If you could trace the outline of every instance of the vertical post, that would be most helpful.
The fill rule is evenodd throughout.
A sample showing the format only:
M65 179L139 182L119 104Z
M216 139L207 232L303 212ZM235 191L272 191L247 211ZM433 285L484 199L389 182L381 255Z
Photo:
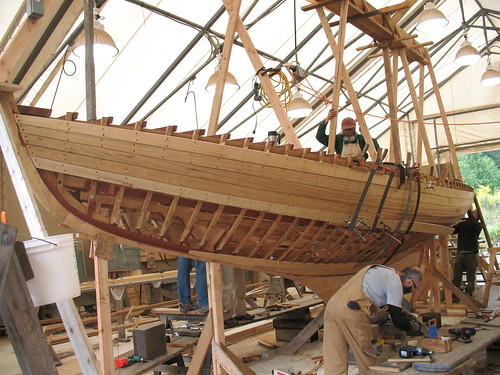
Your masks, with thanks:
M225 38L220 65L220 74L216 86L211 112L210 120L207 135L215 135L217 128L220 111L223 95L225 78L227 74L234 38L236 31L236 24L238 19L241 2L241 0L235 0L230 3L226 1L224 4L229 15L230 16L226 30Z
M114 374L113 363L111 315L109 287L108 270L108 263L107 259L111 258L113 253L114 239L110 237L98 236L92 243L92 255L94 256L95 278L96 302L98 322L99 341L99 345L101 356L101 370L103 375L109 375Z
M423 123L423 115L419 103L408 62L404 48L400 50L400 55L405 73L406 78L417 118L419 125L419 135L421 134L423 145L426 152L426 155L430 166L435 167L434 159L424 124ZM436 168L433 168L434 172L436 172Z
M366 141L370 146L368 152L372 160L376 160L376 150L374 146L374 143L363 115L363 112L359 103L358 99L347 70L344 63L342 61L342 76L345 87L359 123L360 129ZM333 55L337 59L336 52L337 54L336 42L330 26L322 8L317 8L317 13L328 41Z
M427 65L433 86L435 95L440 112L446 136L450 150L450 154L452 163L453 170L456 178L461 180L462 178L454 144L453 140L447 119L446 114L440 93L439 86L433 70L432 63L429 55L427 49L426 51Z
M87 121L91 121L96 119L96 102L95 79L95 72L93 43L94 39L94 0L84 0L84 21L85 43L85 71L86 93L86 105Z
M334 77L334 81L332 103L332 108L337 110L339 105L340 91L343 76L342 71L343 58L345 35L349 5L349 0L344 0L341 5L340 14L340 21L338 37L338 42L335 47L337 51L335 55L336 63ZM328 153L333 155L335 148L335 137L337 129L337 116L335 116L330 120L329 133Z
M391 69L391 63L389 50L388 46L382 49L383 53L384 67L385 71L387 91L389 104L390 122L391 147L393 147L391 154L393 157L395 162L399 164L402 162L401 153L399 133L398 126L397 113L396 109L397 105L396 103L395 84L393 81L393 72Z

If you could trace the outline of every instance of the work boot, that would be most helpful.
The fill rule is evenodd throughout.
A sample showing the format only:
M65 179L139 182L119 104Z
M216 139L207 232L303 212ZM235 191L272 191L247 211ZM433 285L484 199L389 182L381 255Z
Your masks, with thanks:
M200 308L199 305L191 300L190 300L185 304L180 304L179 307L180 311L183 313L194 310L198 310Z
M209 305L203 305L205 306L201 306L199 309L199 312L202 314L207 314L209 311Z

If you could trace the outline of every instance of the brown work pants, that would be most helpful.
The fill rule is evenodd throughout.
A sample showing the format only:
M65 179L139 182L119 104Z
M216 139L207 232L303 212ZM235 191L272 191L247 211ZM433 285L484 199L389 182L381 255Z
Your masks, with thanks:
M348 374L348 350L351 348L357 363L360 372L368 371L370 365L376 365L376 356L372 353L371 334L371 324L369 320L369 308L372 303L364 293L362 289L362 281L366 271L371 267L365 267L355 275L330 299L325 310L324 337L323 347L324 367L324 371L325 375ZM348 301L355 301L361 308L356 310L347 307Z

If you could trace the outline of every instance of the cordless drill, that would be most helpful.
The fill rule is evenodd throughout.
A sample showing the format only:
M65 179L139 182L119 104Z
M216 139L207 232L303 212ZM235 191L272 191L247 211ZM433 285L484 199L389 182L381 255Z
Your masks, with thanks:
M420 355L424 356L433 354L433 352L422 348L411 346L406 346L399 349L399 356L402 358L411 358L415 355Z
M147 360L143 358L136 355L132 355L127 358L121 357L115 359L115 366L118 368L122 368L127 366L133 363L144 362L148 362Z

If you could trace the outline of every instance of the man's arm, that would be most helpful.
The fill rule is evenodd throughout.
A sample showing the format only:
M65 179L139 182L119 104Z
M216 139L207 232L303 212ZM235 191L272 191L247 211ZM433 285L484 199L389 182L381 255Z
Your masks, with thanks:
M316 135L316 139L322 144L328 147L329 137L325 132L327 124L327 122L325 121L323 121L318 124L318 129Z
M401 330L406 331L418 331L420 327L416 327L416 324L412 323L412 322L409 316L403 312L401 308L393 305L388 305L388 308L391 319L395 327Z

